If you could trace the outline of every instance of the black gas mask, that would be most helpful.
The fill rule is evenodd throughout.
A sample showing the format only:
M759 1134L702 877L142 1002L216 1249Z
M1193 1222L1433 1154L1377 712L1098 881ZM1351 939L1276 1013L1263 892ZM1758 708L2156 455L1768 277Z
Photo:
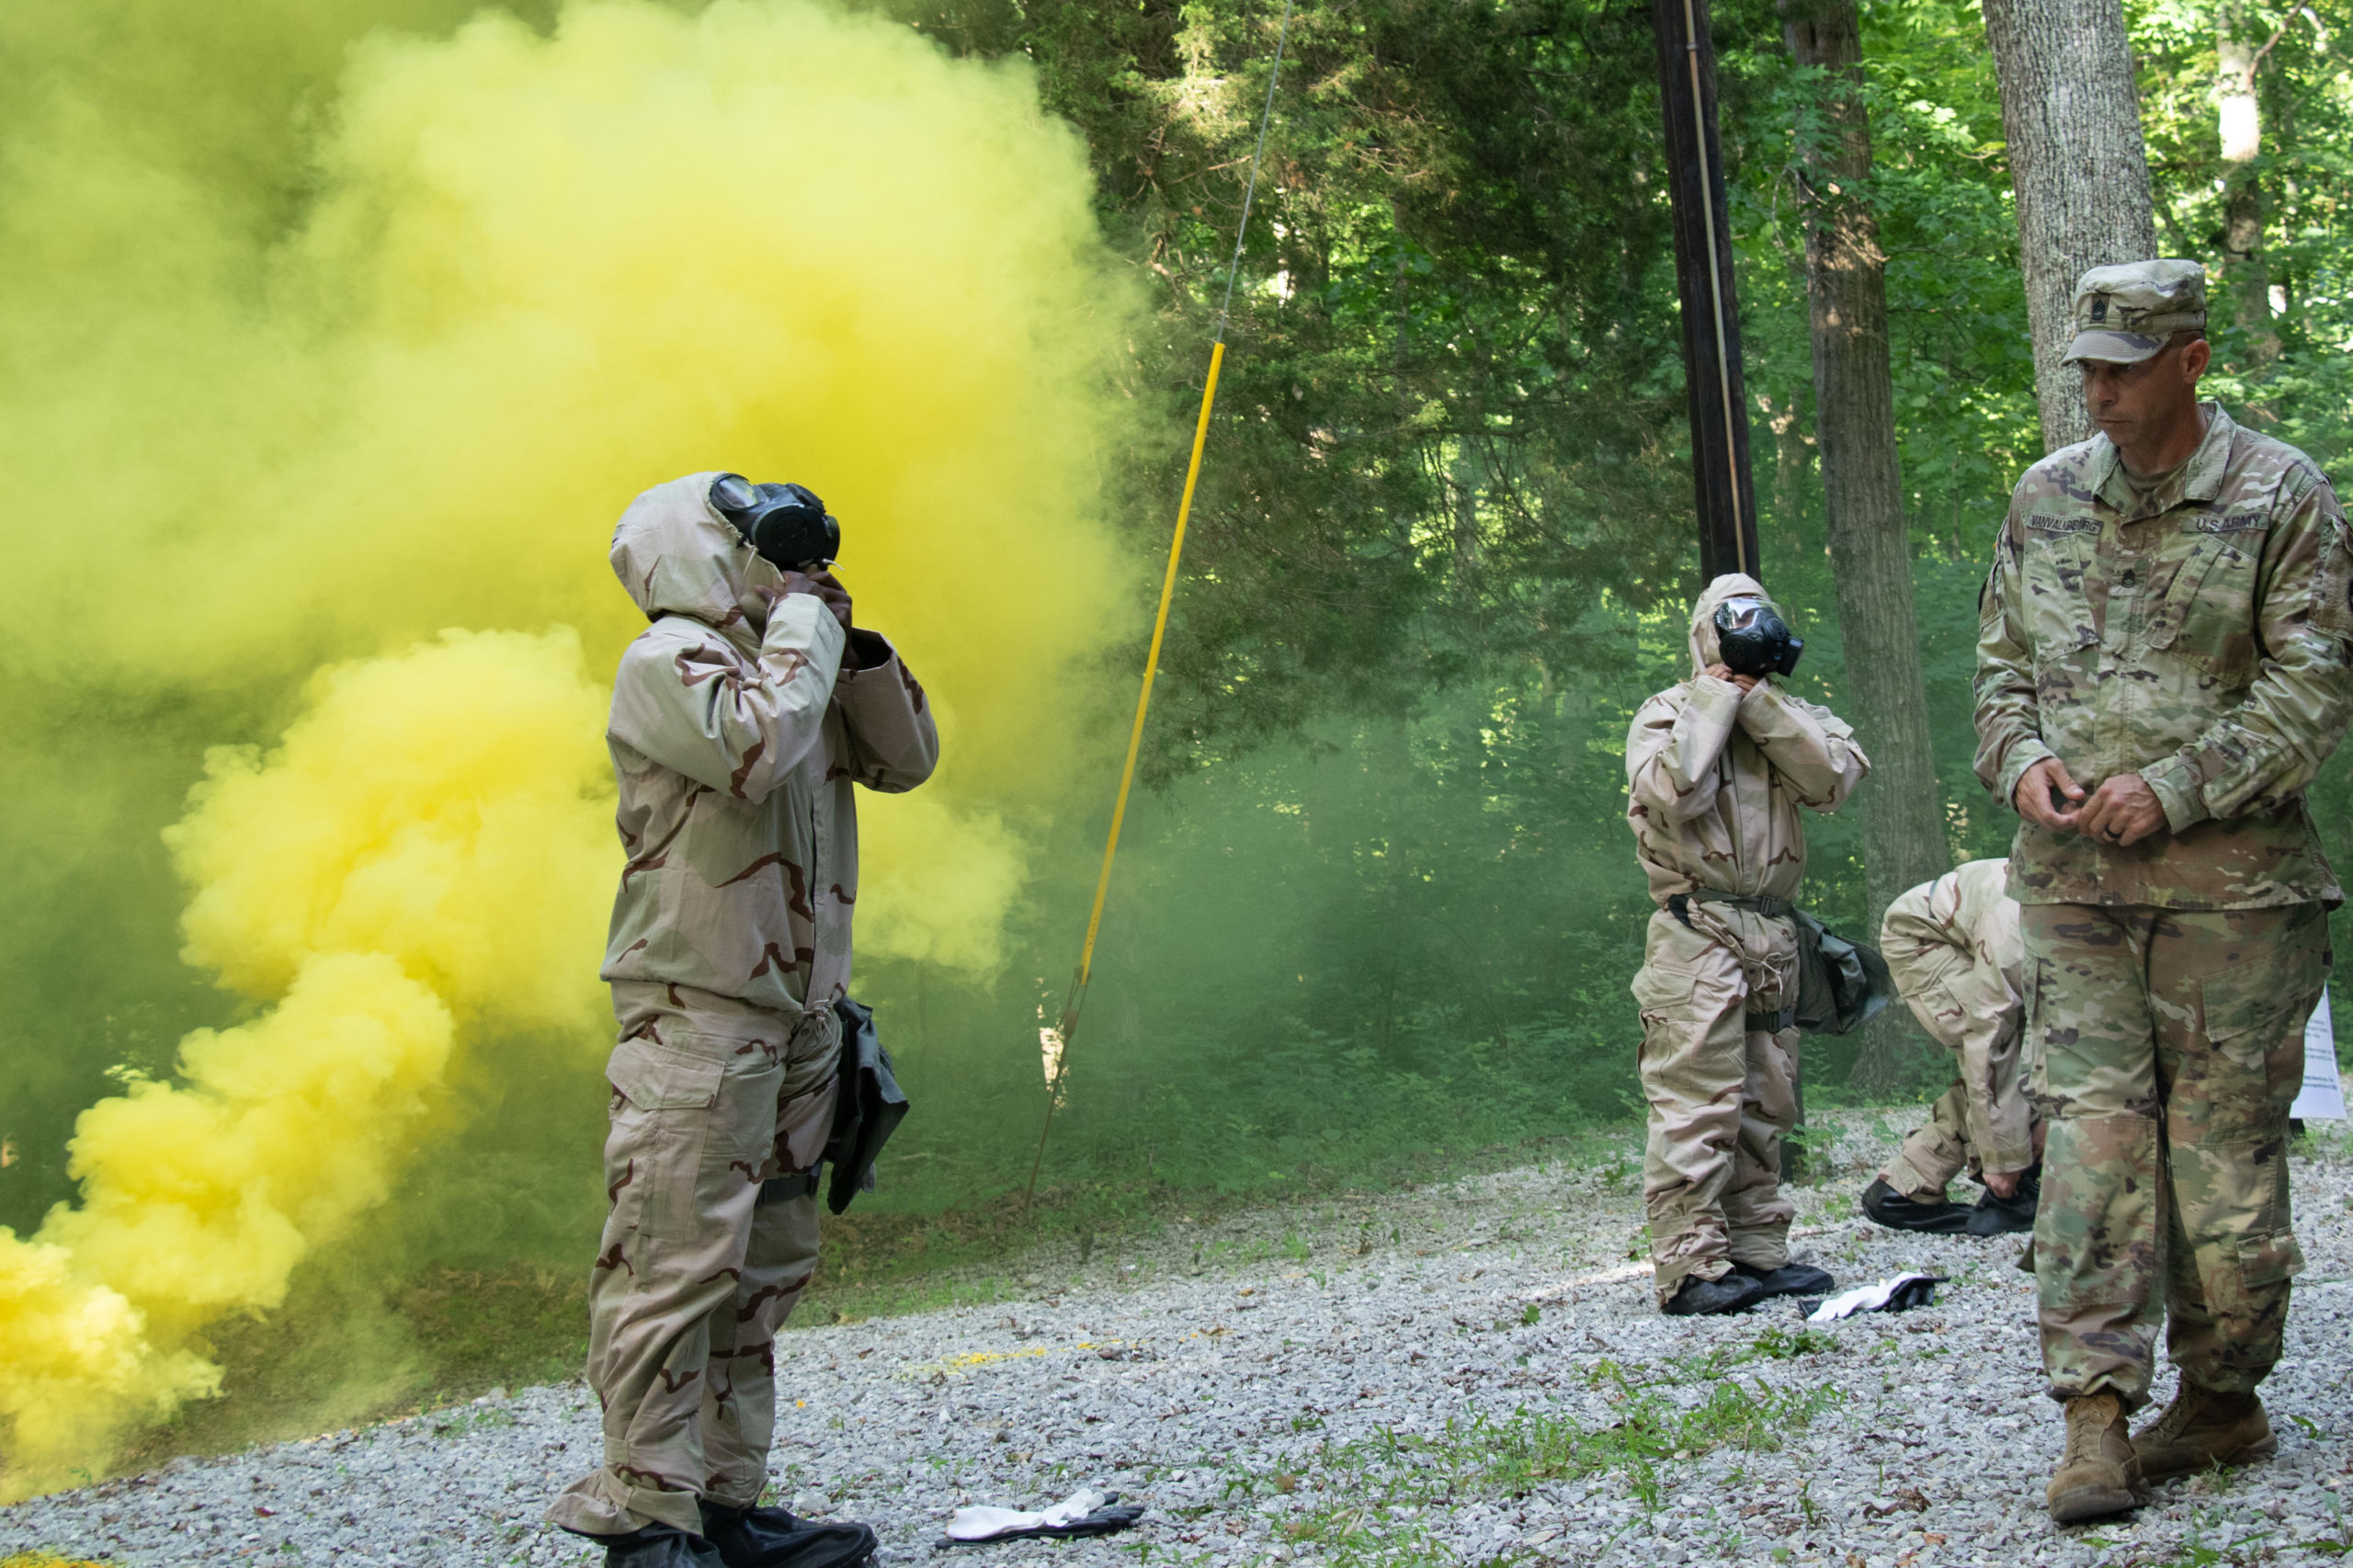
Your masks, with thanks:
M708 494L711 506L731 523L759 555L782 571L806 573L835 560L840 543L839 525L816 494L796 483L753 483L739 474L722 473L712 482Z
M1760 677L1768 675L1791 676L1804 646L1768 602L1753 596L1737 596L1722 602L1713 615L1722 663L1737 675Z

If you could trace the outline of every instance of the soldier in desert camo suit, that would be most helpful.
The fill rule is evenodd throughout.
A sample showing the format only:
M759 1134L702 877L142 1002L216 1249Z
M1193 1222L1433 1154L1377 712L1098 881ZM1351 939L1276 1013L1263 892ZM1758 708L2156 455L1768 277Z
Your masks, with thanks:
M2325 912L2342 901L2302 797L2347 727L2353 545L2337 497L2309 459L2196 397L2205 364L2203 272L2196 262L2163 260L2093 269L2077 286L2070 361L2080 364L2097 436L2036 463L2017 487L1983 593L1976 693L1980 778L2020 812L2008 887L2021 909L2030 1087L2049 1124L2033 1255L2045 1369L2067 1417L2066 1446L2046 1499L2062 1522L2131 1507L2149 1480L2267 1456L2276 1447L2255 1389L2279 1358L2292 1278L2303 1263L2290 1222L2286 1142L2303 1032L2330 961ZM2156 1327L2165 1319L2180 1391L2162 1418L2128 1441L2123 1421L2150 1393Z
M1822 1292L1833 1285L1824 1270L1790 1262L1786 1242L1794 1207L1779 1190L1780 1142L1795 1121L1798 1062L1797 948L1790 904L1802 881L1807 849L1800 811L1834 812L1868 771L1869 761L1847 725L1827 710L1788 695L1771 679L1735 675L1722 662L1715 620L1719 607L1771 604L1754 579L1729 574L1711 582L1695 605L1689 629L1692 676L1648 699L1633 718L1628 739L1629 819L1656 909L1648 925L1645 961L1631 983L1643 1028L1639 1067L1649 1108L1643 1188L1660 1308L1677 1316L1736 1312L1767 1296Z
M831 1128L841 1036L831 1003L847 992L858 866L853 785L893 792L922 784L935 767L938 739L922 691L887 641L851 623L850 598L830 574L783 573L756 553L710 499L710 472L656 485L633 501L617 526L609 558L623 585L652 622L621 656L608 729L626 857L601 976L611 984L620 1038L609 1061L610 1127L603 1164L611 1204L591 1275L588 1377L604 1408L602 1460L557 1498L550 1520L606 1543L608 1563L643 1568L835 1568L868 1559L875 1539L862 1525L812 1525L759 1504L778 1400L772 1340L814 1271L819 1236L813 1174Z
M1864 1191L1860 1205L1872 1219L1896 1229L1987 1236L2032 1228L2042 1129L2026 1094L2019 1050L2023 1015L2018 904L2006 895L2007 861L1972 860L1893 900L1881 920L1880 945L1899 993L1928 1033L1955 1055L1956 1079ZM1949 1201L1948 1185L1965 1170L1987 1187L1974 1208Z

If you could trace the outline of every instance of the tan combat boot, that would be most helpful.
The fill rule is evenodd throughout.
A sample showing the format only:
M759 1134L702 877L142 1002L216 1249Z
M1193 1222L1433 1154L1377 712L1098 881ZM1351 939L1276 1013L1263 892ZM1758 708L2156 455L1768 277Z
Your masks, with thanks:
M2120 1513L2138 1506L2144 1491L2140 1462L2135 1455L2120 1398L2110 1392L2072 1398L2064 1403L2066 1439L2063 1456L2046 1490L2047 1507L2056 1523L2072 1524Z
M2258 1397L2254 1392L2230 1393L2206 1389L2184 1376L2173 1403L2133 1441L2145 1478L2154 1482L2222 1466L2242 1464L2274 1456L2279 1446Z

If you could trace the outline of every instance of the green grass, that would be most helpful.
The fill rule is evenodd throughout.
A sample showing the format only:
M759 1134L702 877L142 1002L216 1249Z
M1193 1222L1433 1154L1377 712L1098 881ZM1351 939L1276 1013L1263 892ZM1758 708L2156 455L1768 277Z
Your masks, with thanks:
M1383 1568L1465 1562L1425 1520L1444 1521L1452 1507L1469 1499L1524 1495L1546 1485L1606 1476L1618 1478L1649 1513L1663 1507L1677 1471L1719 1450L1770 1452L1844 1397L1826 1387L1782 1388L1730 1375L1739 1366L1786 1361L1831 1350L1835 1341L1811 1331L1774 1325L1749 1343L1629 1368L1606 1359L1591 1369L1587 1385L1604 1392L1608 1418L1593 1422L1546 1405L1452 1419L1436 1433L1384 1433L1343 1443L1318 1441L1282 1457L1269 1469L1233 1468L1223 1481L1226 1504L1256 1502L1273 1494L1297 1498L1299 1507L1280 1533L1306 1559L1341 1568ZM1187 1560L1183 1549L1172 1546L1138 1557L1140 1562ZM1311 1437L1324 1427L1319 1418L1294 1420L1293 1433ZM1538 1553L1518 1549L1486 1561L1495 1564L1531 1560ZM1176 1523L1212 1528L1210 1507Z
M1604 1475L1618 1476L1648 1512L1661 1507L1675 1470L1718 1450L1772 1451L1842 1397L1828 1388L1786 1389L1722 1378L1688 1403L1666 1392L1683 1374L1663 1368L1654 1378L1622 1378L1608 1423L1588 1424L1553 1409L1528 1407L1450 1421L1438 1434L1390 1434L1309 1449L1265 1474L1237 1473L1228 1481L1228 1496L1248 1498L1265 1490L1310 1495L1306 1506L1282 1531L1288 1540L1337 1568L1461 1561L1421 1520L1464 1498L1525 1495L1542 1485Z

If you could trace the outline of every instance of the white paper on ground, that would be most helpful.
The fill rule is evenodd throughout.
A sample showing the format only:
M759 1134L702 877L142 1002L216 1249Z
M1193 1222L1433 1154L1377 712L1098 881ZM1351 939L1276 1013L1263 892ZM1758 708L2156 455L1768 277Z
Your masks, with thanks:
M1902 1273L1876 1284L1858 1287L1826 1299L1805 1320L1813 1323L1832 1322L1861 1312L1877 1311L1884 1307L1901 1287L1910 1281L1932 1278L1923 1273L1915 1271Z
M1042 1511L1028 1512L986 1506L971 1506L958 1508L945 1530L949 1539L961 1540L985 1540L1009 1532L1067 1524L1101 1507L1108 1502L1107 1494L1096 1489L1086 1489Z
M2325 986L2319 1003L2307 1024L2304 1036L2304 1067L2302 1089L2291 1108L2290 1117L2302 1119L2347 1119L2347 1110L2337 1066L2328 992Z

